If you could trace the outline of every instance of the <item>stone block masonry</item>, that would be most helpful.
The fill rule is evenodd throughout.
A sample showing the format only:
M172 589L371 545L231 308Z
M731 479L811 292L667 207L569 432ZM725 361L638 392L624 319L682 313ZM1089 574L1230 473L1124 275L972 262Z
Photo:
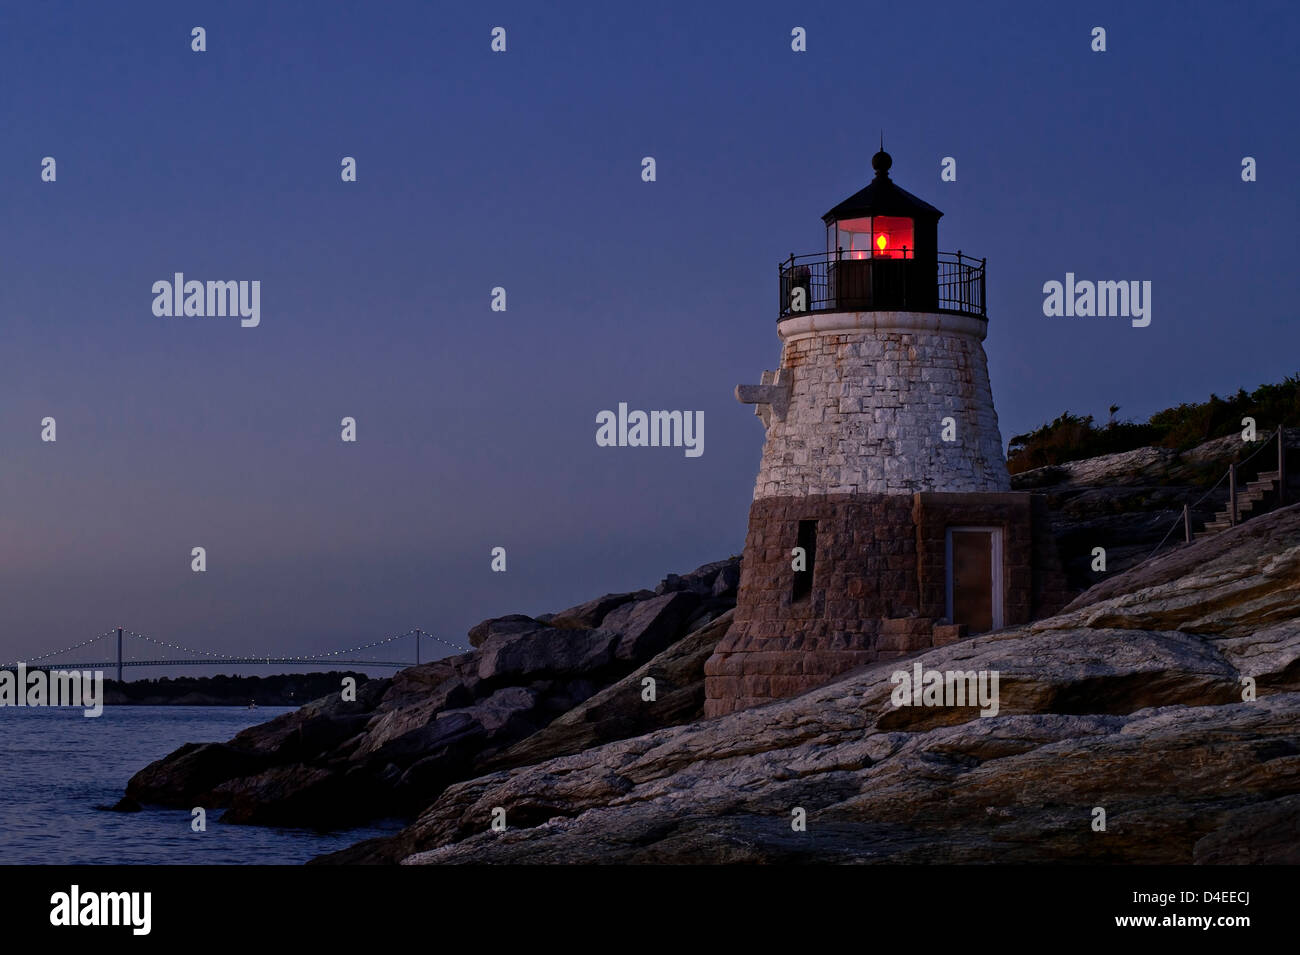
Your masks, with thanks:
M778 373L764 372L761 385L738 388L738 399L756 405L767 434L751 509L734 624L706 663L706 715L714 716L813 689L858 666L911 655L967 636L966 621L948 619L948 530L961 527L1000 529L991 578L1003 626L1021 624L1059 608L1067 595L1045 510L1030 494L1011 493L982 345L988 323L980 316L941 312L871 311L794 315L777 324L784 347ZM799 575L791 564L795 546L811 547L807 571ZM969 596L957 616L989 621L970 612Z
M784 415L770 418L754 499L822 494L1004 491L1010 490L983 349L983 321L915 313L875 313L872 328L851 327L855 312L844 316L818 316L822 326L839 317L844 327L802 332L798 320L782 323L782 378L791 381L791 395ZM943 418L955 419L955 441L942 441Z
M967 636L966 627L946 620L945 531L950 526L975 525L1002 528L1003 625L1021 624L1056 611L1065 592L1051 533L1036 533L1034 516L1042 502L1028 492L978 493L855 494L768 498L752 504L735 621L706 664L706 716L716 716L815 688L852 669L878 661L905 657ZM812 584L805 596L796 596L791 560L801 521L817 521Z

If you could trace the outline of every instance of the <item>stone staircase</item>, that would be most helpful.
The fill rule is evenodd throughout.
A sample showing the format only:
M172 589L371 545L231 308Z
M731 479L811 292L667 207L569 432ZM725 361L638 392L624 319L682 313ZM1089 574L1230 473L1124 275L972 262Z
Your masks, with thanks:
M1254 480L1238 486L1236 494L1236 515L1231 514L1232 502L1231 490L1224 500L1224 509L1216 511L1213 518L1191 537L1196 540L1217 534L1286 503L1294 503L1300 499L1300 490L1298 486L1300 447L1295 428L1289 436L1285 428L1280 426L1260 451L1271 445L1276 469L1259 472ZM1243 476L1242 469L1260 452L1256 451L1240 464L1231 466L1229 478L1235 470L1235 480L1240 481Z
M1240 524L1256 514L1271 509L1278 499L1280 486L1280 473L1276 470L1260 473L1257 479L1249 482L1237 493L1237 517L1235 523ZM1215 535L1235 525L1230 516L1230 505L1224 509L1216 512L1213 521L1207 522L1202 530L1195 535L1195 539Z

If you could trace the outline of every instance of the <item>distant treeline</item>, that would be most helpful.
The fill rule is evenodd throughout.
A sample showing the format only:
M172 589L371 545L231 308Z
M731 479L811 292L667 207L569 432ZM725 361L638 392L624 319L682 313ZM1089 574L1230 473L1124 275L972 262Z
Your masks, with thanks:
M105 680L105 702L111 705L220 705L297 706L341 690L344 678L353 677L359 687L369 679L365 674L352 671L333 671L324 673L286 674L246 677L223 675L152 679L122 682Z
M1226 399L1212 394L1207 402L1180 405L1157 412L1144 422L1113 420L1118 406L1111 407L1112 419L1102 426L1095 425L1092 417L1065 413L1034 431L1013 437L1008 448L1008 469L1013 474L1039 467L1149 447L1186 450L1212 439L1241 432L1243 417L1253 417L1260 437L1279 425L1300 426L1300 375L1286 377L1280 384L1265 384L1248 393L1243 389Z

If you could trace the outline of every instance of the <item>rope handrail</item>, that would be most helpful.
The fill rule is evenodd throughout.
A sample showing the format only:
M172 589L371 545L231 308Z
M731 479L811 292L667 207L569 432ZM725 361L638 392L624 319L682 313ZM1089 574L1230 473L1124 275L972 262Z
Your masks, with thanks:
M1248 463L1262 451L1271 445L1272 440L1266 440L1259 443L1259 446L1246 458L1240 462L1236 462L1235 466L1240 467ZM1273 434L1273 439L1280 439L1283 431L1283 427L1280 423L1278 427Z
M1184 505L1184 511L1188 512L1195 509L1202 502L1217 490L1220 485L1232 475L1234 468L1239 468L1248 463L1264 450L1273 445L1273 440L1266 439L1260 443L1256 449L1242 461L1231 464L1221 477L1196 501L1189 505ZM1148 562L1165 544L1176 527L1185 520L1184 516L1177 517L1164 537L1141 563ZM1283 441L1284 425L1280 423L1273 434L1273 439ZM1229 508L1233 507L1230 501Z
M1230 475L1230 470L1224 473L1212 487L1208 490L1198 499L1190 505L1187 505L1190 510L1196 507L1218 489L1218 488Z
M1149 561L1165 544L1176 527L1184 521L1181 515L1170 527L1163 538L1141 563Z

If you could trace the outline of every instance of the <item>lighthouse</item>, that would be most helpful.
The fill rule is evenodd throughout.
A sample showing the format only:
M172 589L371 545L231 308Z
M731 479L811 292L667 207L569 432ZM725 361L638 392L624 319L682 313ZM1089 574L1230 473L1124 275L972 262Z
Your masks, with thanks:
M988 332L984 260L937 250L938 210L891 180L892 159L883 149L872 158L873 180L825 214L826 251L790 257L779 265L779 367L736 389L737 400L753 406L766 431L751 507L734 623L706 664L706 715L715 716L809 690L861 665L907 656L972 635L1031 620L1058 607L1068 597L1042 499L1011 490L983 346Z

